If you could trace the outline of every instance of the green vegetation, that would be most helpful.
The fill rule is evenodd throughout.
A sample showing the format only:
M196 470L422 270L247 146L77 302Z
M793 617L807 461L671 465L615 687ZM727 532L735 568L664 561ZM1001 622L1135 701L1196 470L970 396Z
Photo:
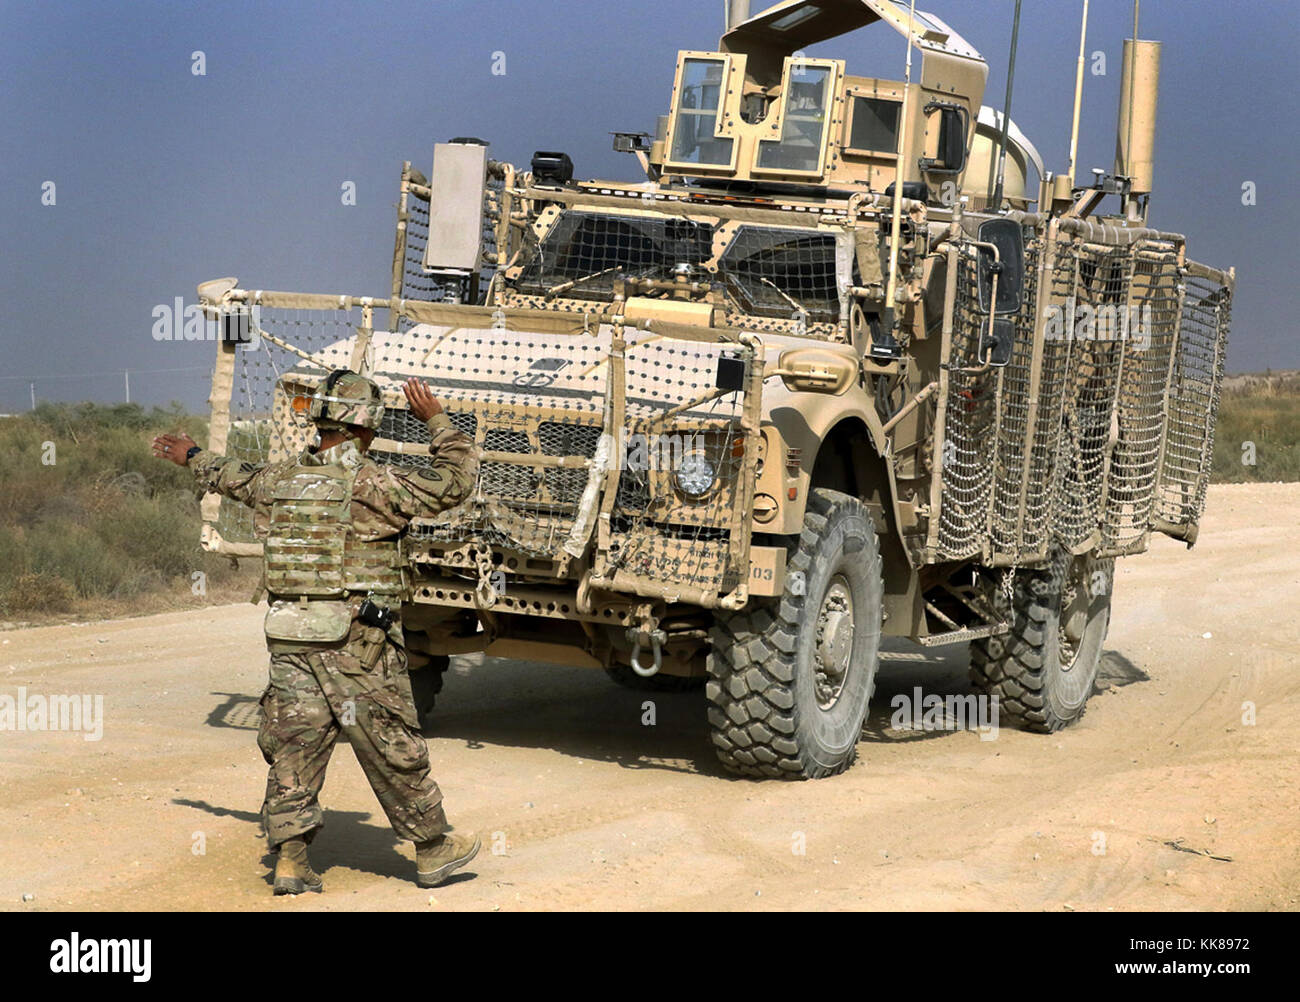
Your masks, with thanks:
M143 611L200 601L193 575L202 571L207 594L246 586L250 572L238 573L230 560L202 552L198 544L200 524L198 493L189 471L153 458L148 443L157 432L185 430L201 443L207 439L205 421L185 414L178 406L146 410L137 405L83 404L43 404L29 414L0 421L0 619L32 615L93 611L96 604L129 606Z
M1300 482L1300 374L1286 374L1234 377L1227 380L1221 402L1216 433L1212 478L1216 482ZM1251 458L1247 443L1253 443L1254 466L1243 463L1243 458Z

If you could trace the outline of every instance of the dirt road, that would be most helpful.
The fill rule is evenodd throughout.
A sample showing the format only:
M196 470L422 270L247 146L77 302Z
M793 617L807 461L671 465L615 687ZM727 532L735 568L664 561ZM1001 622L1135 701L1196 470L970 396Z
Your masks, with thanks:
M1003 728L992 741L969 731L907 732L890 727L895 695L966 693L964 648L937 655L898 643L887 653L857 764L842 777L814 783L764 783L730 778L712 759L701 693L656 697L656 725L643 725L643 695L616 688L600 672L466 658L455 660L429 749L454 823L484 833L485 848L468 873L432 893L414 887L412 847L395 841L348 747L337 748L325 789L326 827L313 850L327 893L273 900L257 818L265 771L254 741L256 702L266 675L258 609L247 606L0 633L0 693L103 695L103 738L65 732L0 732L0 909L637 909L1298 909L1300 903L1300 485L1213 487L1201 541L1193 551L1159 537L1148 555L1120 562L1104 675L1110 684L1078 726L1048 738Z

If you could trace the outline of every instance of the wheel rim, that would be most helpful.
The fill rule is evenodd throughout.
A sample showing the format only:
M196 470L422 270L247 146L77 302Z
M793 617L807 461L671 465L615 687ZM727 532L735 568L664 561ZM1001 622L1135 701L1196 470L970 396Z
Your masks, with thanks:
M1090 616L1091 599L1084 576L1085 560L1073 560L1063 588L1058 634L1059 638L1060 666L1063 671L1070 671L1077 662Z
M842 574L832 578L822 602L817 619L817 643L815 655L815 690L819 708L824 711L831 709L838 701L843 691L851 661L854 633L854 608L852 594L848 581Z

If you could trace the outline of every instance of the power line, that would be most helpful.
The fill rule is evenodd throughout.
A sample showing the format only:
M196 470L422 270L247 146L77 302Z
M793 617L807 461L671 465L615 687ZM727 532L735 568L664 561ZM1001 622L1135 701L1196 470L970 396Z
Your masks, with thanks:
M144 369L128 368L78 374L69 374L63 373L40 376L0 376L0 380L5 380L25 382L43 382L56 379L79 379L121 375L127 372L137 374L151 374L193 372L211 372L210 367L206 366L193 367L157 369Z

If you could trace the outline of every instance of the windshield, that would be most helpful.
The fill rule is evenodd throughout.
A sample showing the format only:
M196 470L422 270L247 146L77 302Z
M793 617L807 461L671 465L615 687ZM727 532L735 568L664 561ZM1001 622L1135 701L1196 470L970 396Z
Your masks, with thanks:
M807 322L837 322L840 308L835 236L815 230L745 224L735 228L720 255L713 259L717 225L671 217L625 216L571 209L562 214L531 255L512 284L517 292L570 299L611 300L619 277L670 280L684 267L692 281L720 283L733 309L742 314L795 320L801 313Z
M790 63L786 76L787 84L783 115L783 126L780 140L760 140L756 165L757 169L793 172L818 173L821 166L826 126L828 121L829 90L833 72L830 67L807 65L797 61Z
M538 294L559 294L580 298L607 298L613 295L615 282L620 274L636 278L670 279L678 265L686 265L693 271L712 255L713 226L673 218L633 217L571 211L561 215L521 273L515 285L523 291Z
M734 139L716 137L723 79L727 68L726 59L689 58L684 61L673 132L673 139L670 160L679 163L720 166L731 166Z

